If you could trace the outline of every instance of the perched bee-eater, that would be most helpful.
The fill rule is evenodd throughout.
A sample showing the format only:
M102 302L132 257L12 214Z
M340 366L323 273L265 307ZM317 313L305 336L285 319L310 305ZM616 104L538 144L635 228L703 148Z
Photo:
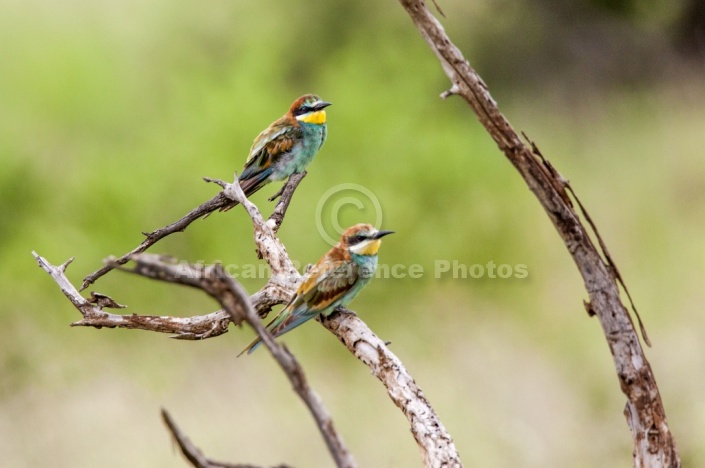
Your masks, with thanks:
M293 174L303 172L326 140L327 132L325 108L332 104L315 95L307 94L295 100L286 114L271 124L255 138L244 168L238 179L244 193L248 197L270 182L284 180ZM227 210L238 204L234 203L222 208L221 212Z
M320 314L324 316L330 315L336 307L347 305L369 281L375 274L378 259L377 255L382 237L394 232L378 230L368 224L358 224L345 230L339 242L330 250L308 271L292 299L276 318L267 325L267 329L276 337L285 333ZM261 343L259 336L242 352L252 353Z

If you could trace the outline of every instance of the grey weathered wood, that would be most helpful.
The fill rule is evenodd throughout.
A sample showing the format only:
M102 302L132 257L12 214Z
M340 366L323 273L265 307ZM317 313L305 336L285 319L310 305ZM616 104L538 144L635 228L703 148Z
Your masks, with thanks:
M635 467L679 467L680 462L674 437L668 426L665 412L653 372L640 344L639 337L629 314L621 300L617 282L620 278L605 248L604 259L591 240L589 234L572 205L566 189L572 191L567 181L544 159L535 146L526 144L499 110L486 85L446 34L441 24L431 13L422 0L399 0L439 61L453 86L441 96L460 95L475 112L479 120L507 158L513 164L548 215L573 259L583 279L589 298L586 308L598 317L612 355L620 387L627 398L625 413L633 441L633 462Z

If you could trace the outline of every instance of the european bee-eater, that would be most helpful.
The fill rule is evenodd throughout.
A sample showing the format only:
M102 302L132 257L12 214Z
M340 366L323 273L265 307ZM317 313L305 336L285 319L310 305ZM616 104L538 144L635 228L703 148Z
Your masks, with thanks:
M307 94L295 100L286 114L271 124L255 138L244 168L238 179L243 191L248 197L270 182L284 180L293 174L303 172L326 140L327 132L325 108L332 104L315 95ZM225 211L238 204L234 202L220 210Z
M340 241L319 260L304 277L294 296L284 309L267 325L267 329L276 337L287 332L318 315L328 316L339 306L346 306L369 281L375 274L378 259L377 254L381 244L381 238L394 232L378 230L368 224L358 224L345 230ZM251 353L262 343L259 337L239 354L246 352Z

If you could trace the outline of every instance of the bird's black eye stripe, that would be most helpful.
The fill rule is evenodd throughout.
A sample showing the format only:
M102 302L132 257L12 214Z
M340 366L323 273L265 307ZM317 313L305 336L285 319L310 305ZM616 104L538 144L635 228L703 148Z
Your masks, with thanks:
M304 106L301 106L295 110L295 115L302 115L310 112L313 110L310 106L306 105L302 105Z
M358 234L358 235L351 236L349 239L349 244L354 245L359 243L366 239L366 237L362 235Z

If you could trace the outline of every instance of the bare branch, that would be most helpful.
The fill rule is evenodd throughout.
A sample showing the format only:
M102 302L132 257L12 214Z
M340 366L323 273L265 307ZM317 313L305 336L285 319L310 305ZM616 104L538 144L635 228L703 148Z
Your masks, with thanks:
M201 468L209 468L212 466L207 458L203 454L181 431L166 410L162 409L161 413L163 421L171 433L186 458L194 467Z
M234 324L246 321L254 328L289 379L295 391L303 400L312 414L327 445L338 467L352 468L358 466L337 431L331 417L320 398L309 386L303 370L290 352L276 341L262 323L251 304L249 296L242 285L226 274L221 265L215 265L203 267L192 266L193 276L173 275L173 264L161 263L158 257L151 256L149 277L165 281L199 287L217 300L229 315Z
M280 200L271 216L270 216L269 221L274 223L273 230L276 233L281 225L289 205L294 192L307 173L305 170L304 172L295 174L289 177L286 184L282 188L282 189L273 196L269 198L269 201L274 201L277 197L281 196Z
M351 353L371 369L372 374L382 382L395 405L404 413L411 427L411 431L422 452L425 467L449 467L462 465L453 441L427 399L398 358L388 348L384 341L377 337L357 315L341 308L329 317L321 320L323 325L336 336L348 349Z
M137 329L175 335L171 338L186 340L201 340L218 336L227 333L231 317L223 310L190 317L180 317L130 314L123 315L104 312L103 308L125 308L111 298L99 293L91 292L91 299L85 299L65 276L65 270L72 259L60 266L54 266L35 252L32 252L40 267L50 274L65 295L82 315L82 319L71 324L73 326ZM119 270L147 277L199 288L198 277L210 275L213 267L202 265L191 265L185 262L178 263L168 257L150 254L134 255L134 268L120 267ZM258 314L263 317L276 305L287 302L293 293L291 284L282 282L273 277L265 286L251 297L251 301Z
M132 269L120 268L132 273L158 280L200 288L216 299L225 309L205 316L186 318L110 314L103 311L101 306L95 305L81 296L63 273L72 259L57 267L52 265L33 251L39 266L49 273L64 293L85 318L72 324L82 326L135 328L152 331L176 334L175 338L192 340L209 338L226 332L231 321L236 324L246 321L253 327L289 378L295 391L303 400L313 416L330 451L339 467L353 468L358 466L336 430L331 417L319 396L310 388L302 369L292 354L275 340L263 325L256 312L247 293L241 285L226 274L221 265L191 265L171 258L147 254L135 255L136 266ZM185 449L182 439L175 433L184 454L194 465L199 467L226 466L212 463L187 441ZM108 296L93 293L94 301L113 306L120 306ZM272 302L271 294L264 292L258 298L269 297L268 301ZM164 414L165 420L169 426L168 415Z
M180 429L176 424L170 414L163 408L161 414L164 422L187 460L196 468L261 468L255 465L245 464L233 464L211 460L204 455L201 450L192 443ZM291 468L287 465L282 464L272 468Z
M346 309L342 309L344 317L338 314L333 318L323 320L326 327L338 337L356 357L369 367L385 386L394 403L404 412L411 425L412 432L422 453L426 466L461 466L460 459L451 437L440 421L435 411L397 357L389 351L384 342L375 336L364 322ZM281 258L290 261L285 249L275 236L274 232L262 218L256 207L247 200L240 201L250 214L255 230L255 239L260 250L274 272L273 278L280 277L284 283L288 282L292 294L301 279L295 268L291 271L282 265ZM236 193L234 199L243 198ZM240 187L232 187L236 192Z
M184 261L178 262L174 259L166 256L145 253L136 255L130 258L134 265L133 267L121 266L118 270L154 279L189 286L201 289L200 277L212 275L212 265L196 264L190 264ZM266 317L271 308L279 304L288 302L293 292L291 288L291 281L298 281L300 275L296 274L289 279L286 275L272 276L264 287L251 296L250 300L260 317ZM218 311L218 317L224 312Z
M65 270L71 260L58 267L51 264L35 252L32 252L40 267L50 274L65 295L82 315L82 319L71 324L71 326L78 326L137 329L162 333L173 334L174 338L188 340L199 340L221 335L227 332L231 317L224 311L219 311L204 315L185 318L166 316L138 315L137 314L125 315L114 314L103 311L104 305L95 305L81 296L65 275ZM93 293L93 297L100 296L103 304L116 302L107 296Z
M240 308L246 295L239 285L227 276L220 266L191 265L158 255L144 254L134 256L135 268L129 269L124 267L120 270L151 278L205 289L212 294L225 294L229 299L217 299L232 312L223 310L206 315L188 318L142 316L135 315L125 316L106 313L83 298L63 274L66 264L57 268L35 253L38 262L55 280L85 318L74 325L134 328L176 334L175 339L204 339L226 333L229 321L239 323L244 319L253 326L289 376L297 393L307 395L307 406L316 408L321 400L310 389L294 357L274 340L254 314ZM397 357L389 351L384 342L375 336L363 321L345 309L346 315L338 314L324 321L324 325L340 339L355 356L368 366L384 385L393 401L404 413L412 426L412 433L420 447L427 466L459 466L459 459L451 438L427 400ZM288 302L301 277L280 277L283 281L274 281L274 275L268 284L248 301L256 305L259 313L279 303ZM320 428L332 428L332 422L326 412L311 409ZM220 286L210 284L215 278L219 278ZM234 284L223 286L224 277ZM327 440L336 440L331 436Z
M331 417L320 398L309 386L303 370L288 349L277 342L264 326L249 302L249 298L240 284L226 274L220 266L216 265L215 270L217 274L213 280L215 293L211 293L230 314L231 319L235 320L241 317L249 323L255 330L288 377L295 391L303 400L312 414L331 453L338 467L356 468L357 464L336 430ZM235 306L240 304L245 307L239 309Z
M125 316L104 313L81 297L62 273L66 266L54 267L35 254L62 289L71 290L70 298L84 315L85 324L95 326L124 326L159 331L165 331L154 325L156 319L188 322L200 318L203 323L222 324L217 330L227 331L228 322L240 323L243 319L253 326L289 378L295 390L307 404L338 466L356 466L354 460L335 431L332 420L316 394L311 390L299 365L289 351L274 341L255 313L264 316L274 305L288 302L302 279L274 231L280 222L275 216L265 222L256 206L247 200L239 185L212 180L223 187L222 196L242 204L253 221L255 242L262 257L266 260L273 273L266 286L249 298L241 285L226 275L221 266L190 265L162 256L147 254L129 255L128 260L134 261L134 268L120 267L120 270L159 280L201 288L219 301L225 310L204 316L187 319L178 319L169 317ZM354 313L347 310L349 319L331 318L325 324L382 381L395 404L400 407L408 419L427 466L460 466L459 457L451 438L423 394L400 362ZM290 179L275 212L284 214L290 197L301 178ZM198 334L170 328L169 332L186 339L199 339L216 336L215 332ZM84 310L91 307L91 321L87 320ZM102 296L100 300L112 305L117 303Z
M198 207L192 210L179 220L166 226L145 234L146 238L135 248L129 252L117 258L112 258L101 268L85 277L81 289L84 290L98 279L119 265L123 265L129 261L130 256L143 252L160 240L171 234L184 231L192 222L230 204L232 201L221 192Z
M261 214L256 206L248 200L235 177L234 183L227 183L217 179L207 179L210 181L218 184L223 187L223 193L243 206L252 220L255 232L254 237L258 250L260 258L264 258L272 271L272 277L283 276L289 278L298 278L299 274L290 259L284 246L275 235L274 225L276 221L265 222Z
M81 291L85 289L107 273L115 268L128 262L131 256L141 253L168 235L184 231L193 221L207 216L213 212L233 205L233 198L228 191L228 184L220 183L224 190L198 207L192 210L179 220L166 226L145 234L146 238L135 248L129 252L117 258L109 258L102 267L84 278ZM306 172L298 174L293 174L279 192L269 200L272 201L281 194L281 198L270 218L273 231L276 232L280 227L291 200L296 189L305 176ZM205 182L221 182L216 179L204 178Z
M640 467L663 466L680 466L675 440L667 424L665 412L651 367L642 350L636 330L627 310L621 301L616 274L611 258L605 260L597 250L568 197L565 187L567 181L549 168L522 140L499 110L486 85L446 34L442 26L427 8L422 0L399 0L439 61L444 71L452 83L451 90L443 96L456 94L462 96L476 113L480 121L505 155L518 171L539 201L559 233L581 274L590 299L587 308L595 313L600 322L613 358L621 388L628 400L627 405L628 423L632 432L634 465ZM603 247L604 255L608 256L607 249Z

